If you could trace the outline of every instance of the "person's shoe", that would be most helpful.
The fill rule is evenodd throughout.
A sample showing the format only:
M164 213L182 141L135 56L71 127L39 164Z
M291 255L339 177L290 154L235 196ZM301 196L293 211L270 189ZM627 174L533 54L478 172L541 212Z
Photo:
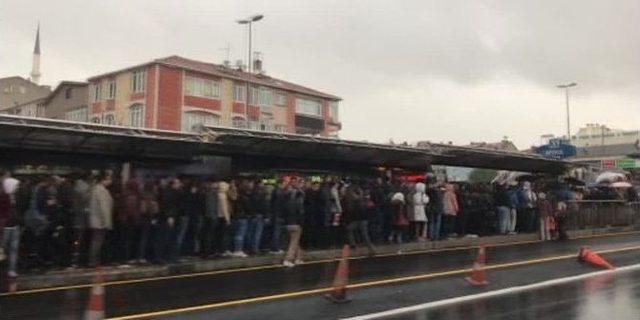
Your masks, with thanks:
M147 264L147 260L145 259L138 259L137 262L139 264Z
M245 253L241 251L237 251L237 252L232 253L232 257L245 258L249 256Z
M15 278L19 275L14 271L8 271L8 274L7 272L8 277L13 278Z
M132 260L128 260L127 263L127 264L132 265L130 264L135 264L136 262L136 260L134 259L130 259Z
M286 267L290 267L289 268L296 266L295 265L293 262L286 260L284 261L283 261L282 265Z
M234 255L229 251L228 250L222 253L222 257L230 257Z
M304 262L304 261L300 259L296 259L294 262L294 264L299 265L299 264L303 264Z
M131 268L131 265L127 264L122 264L117 267L123 269Z
M282 250L279 250L275 251L271 251L268 253L275 255L279 255L284 253L284 251Z

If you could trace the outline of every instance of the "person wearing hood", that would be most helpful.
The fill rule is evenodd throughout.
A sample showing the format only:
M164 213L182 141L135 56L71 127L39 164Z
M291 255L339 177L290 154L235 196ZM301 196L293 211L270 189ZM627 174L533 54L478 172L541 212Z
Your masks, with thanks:
M395 242L399 244L403 243L403 235L409 225L409 221L406 212L406 204L404 194L401 192L395 192L391 198L391 205L393 217L393 228L389 236L389 243Z
M423 182L418 182L415 186L415 191L413 194L413 211L412 209L413 215L412 222L413 220L415 224L415 238L422 242L426 241L427 233L427 227L426 229L427 221L426 211L425 209L430 200L426 192L426 186Z
M456 236L455 230L456 220L459 210L459 206L453 183L452 185L449 183L445 185L445 191L443 195L443 217L445 228L445 232L450 236Z

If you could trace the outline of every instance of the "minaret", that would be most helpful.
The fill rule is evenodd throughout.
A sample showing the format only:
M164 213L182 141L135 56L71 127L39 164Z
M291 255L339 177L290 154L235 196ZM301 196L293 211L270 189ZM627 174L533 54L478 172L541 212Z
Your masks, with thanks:
M32 67L31 76L31 81L35 83L35 84L39 84L40 76L41 76L40 69L40 45L39 26L39 22L38 24L37 31L34 50L33 55Z

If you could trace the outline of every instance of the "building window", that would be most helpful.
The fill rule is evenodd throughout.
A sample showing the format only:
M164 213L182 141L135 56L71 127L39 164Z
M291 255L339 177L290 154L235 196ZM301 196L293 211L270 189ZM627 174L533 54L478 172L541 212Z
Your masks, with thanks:
M65 119L69 121L83 122L87 122L88 118L88 109L87 107L83 107L78 109L70 111L65 114Z
M144 106L141 104L133 104L129 109L130 122L130 126L135 127L143 127L144 125Z
M98 102L100 101L102 96L102 92L101 90L102 88L100 83L98 83L93 85L92 98L92 102Z
M273 94L272 90L266 87L252 87L250 91L251 93L249 103L250 104L255 106L259 106L265 108L271 107L273 104Z
M100 124L101 122L101 121L100 117L92 117L91 120L92 123Z
M71 88L67 88L65 91L65 99L71 99L72 97L72 90Z
M283 93L278 93L277 92L276 97L275 105L280 106L285 106L286 104L286 95Z
M191 96L195 96L211 98L219 98L220 94L220 86L218 81L193 77L186 77L185 86L185 94Z
M111 114L107 114L109 115L104 116L104 124L109 125L116 125L115 116Z
M197 131L197 128L202 125L209 126L215 126L219 125L220 121L220 117L217 115L211 113L199 111L187 111L183 113L183 119L182 130L185 131L192 132Z
M233 127L238 128L246 128L246 121L244 118L240 117L235 117L232 119L232 123Z
M274 131L277 132L283 133L286 132L286 126L284 125L275 125L274 127Z
M268 119L264 119L260 120L258 130L263 131L272 131L274 130L273 126L272 119L266 118Z
M141 70L133 72L132 77L132 88L133 92L145 92L146 73L144 70Z
M234 101L244 103L246 99L246 95L245 86L241 85L234 85Z
M321 105L319 101L300 98L296 98L296 113L304 115L307 115L321 117L322 115Z
M115 81L110 81L108 84L108 94L107 99L115 99L116 93L116 85Z
M22 94L26 94L26 87L22 86L19 87L19 92Z
M339 105L338 101L333 101L330 103L330 107L329 110L331 119L336 122L339 122Z
M272 106L273 104L273 93L271 89L264 87L260 87L259 89L258 104L259 106L268 108Z

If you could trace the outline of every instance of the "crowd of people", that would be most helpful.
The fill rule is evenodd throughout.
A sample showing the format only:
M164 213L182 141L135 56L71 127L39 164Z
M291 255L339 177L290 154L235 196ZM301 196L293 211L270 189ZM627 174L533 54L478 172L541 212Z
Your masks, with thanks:
M14 177L8 172L0 172L0 225L2 232L2 247L9 260L9 276L16 276L18 256L24 268L74 267L113 264L124 266L149 263L172 263L189 256L241 258L261 254L283 254L283 265L291 267L302 262L302 249L318 249L335 248L344 244L365 246L371 255L375 254L375 246L384 242L436 241L464 236L479 236L539 231L541 239L561 238L563 215L570 208L565 201L573 196L565 189L553 191L527 181L495 185L439 182L430 179L414 182L383 177L369 179L328 177L321 179L285 176L275 180L252 177L225 180L188 177L171 177L160 179L132 179L120 182L111 170L81 174Z

